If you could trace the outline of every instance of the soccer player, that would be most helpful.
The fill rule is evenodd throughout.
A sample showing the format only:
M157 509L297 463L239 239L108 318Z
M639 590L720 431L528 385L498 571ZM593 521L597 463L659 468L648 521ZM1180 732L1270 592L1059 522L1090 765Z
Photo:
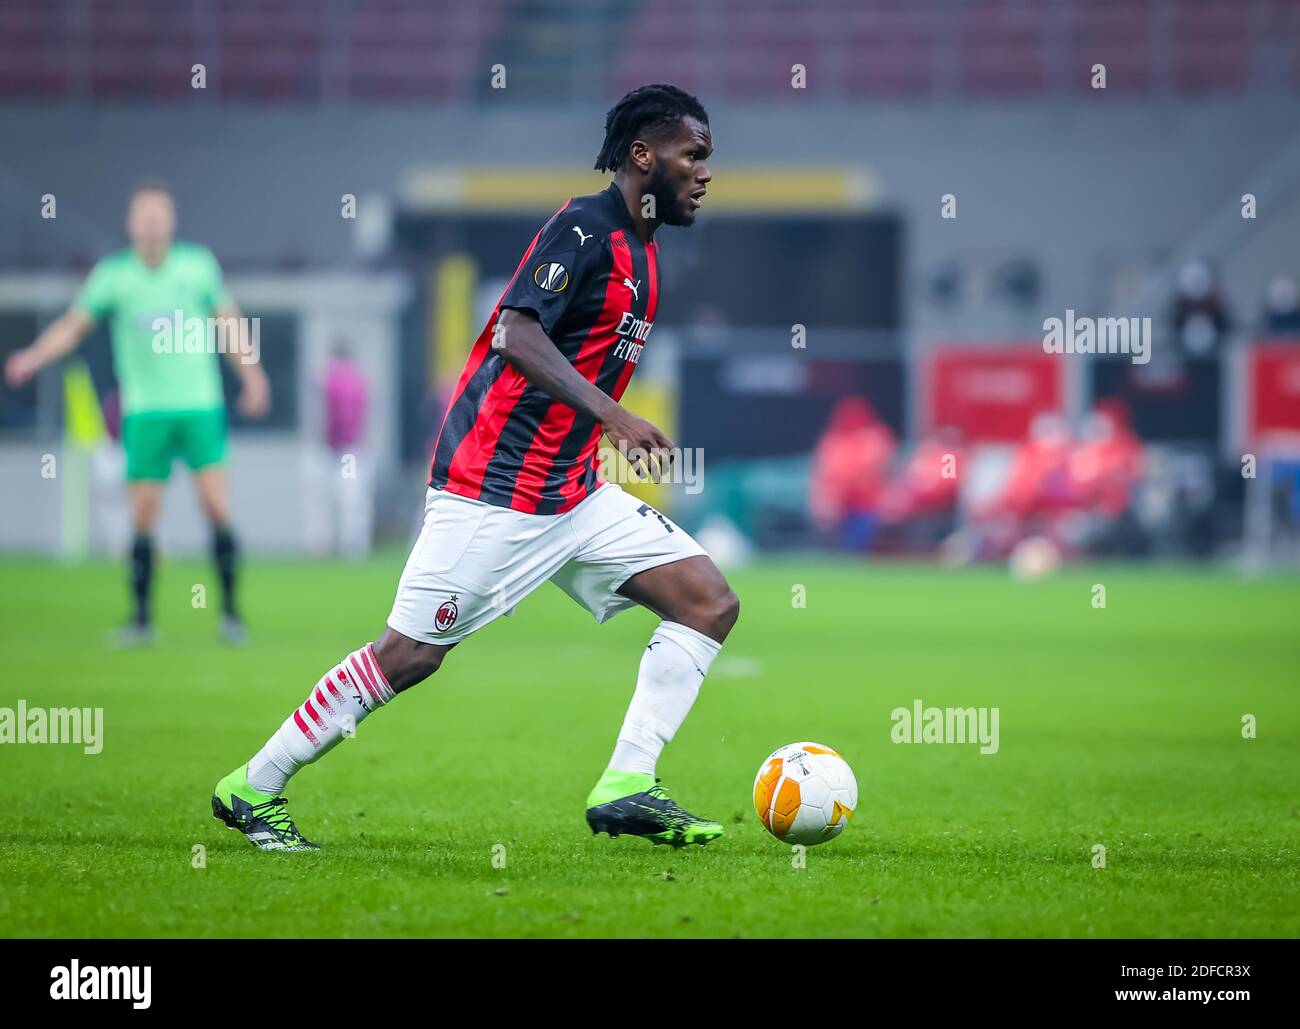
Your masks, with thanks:
M405 567L385 632L329 669L259 752L216 784L213 814L265 851L313 849L289 818L283 793L290 777L337 745L358 723L437 670L448 652L550 579L601 622L637 603L662 618L641 657L636 687L609 764L587 799L587 822L594 833L635 835L675 846L707 843L724 833L718 822L690 815L671 799L655 774L657 759L689 712L709 668L738 616L739 601L702 547L669 519L596 474L601 432L626 453L670 452L673 445L658 428L618 404L654 324L661 280L655 232L662 225L691 226L707 189L712 141L707 116L697 99L670 85L649 85L629 93L609 111L596 168L615 173L604 192L571 199L538 232L468 357L435 445L423 526Z
M150 184L135 191L129 200L126 227L131 246L98 261L70 309L48 326L29 347L13 353L4 366L7 383L16 389L29 381L41 368L76 349L100 320L109 319L114 362L124 410L122 433L134 534L129 568L135 615L117 637L122 645L143 645L153 640L150 600L154 563L153 535L163 487L175 456L182 456L193 472L199 499L212 527L212 551L222 587L222 636L230 643L241 643L246 635L236 607L236 540L231 528L226 471L226 414L216 347L187 347L185 338L165 339L154 326L157 319L182 328L188 318L219 318L237 330L226 352L241 381L240 411L249 416L263 416L270 407L269 380L260 365L245 360L249 345L239 310L224 287L221 270L212 252L201 246L173 241L176 219L173 197L164 187Z

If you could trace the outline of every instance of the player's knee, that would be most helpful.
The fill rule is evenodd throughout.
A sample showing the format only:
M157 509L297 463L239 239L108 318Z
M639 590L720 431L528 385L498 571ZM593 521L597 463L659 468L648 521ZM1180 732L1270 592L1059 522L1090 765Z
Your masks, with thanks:
M723 599L721 616L727 632L731 630L738 620L740 611L740 599L734 591L728 588Z
M431 676L438 670L450 647L423 643L394 632L390 629L386 631L374 645L374 652L385 678L394 692L400 692L423 681Z
M738 596L727 586L710 601L704 616L708 627L704 632L719 642L723 642L739 618L740 604Z

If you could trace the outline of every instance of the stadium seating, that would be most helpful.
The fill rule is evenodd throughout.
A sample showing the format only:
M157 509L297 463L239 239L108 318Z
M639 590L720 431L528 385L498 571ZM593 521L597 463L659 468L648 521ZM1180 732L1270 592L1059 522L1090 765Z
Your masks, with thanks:
M190 67L203 62L211 76L204 99L236 103L315 104L342 101L443 101L481 94L491 64L512 60L526 82L599 84L614 97L645 81L669 79L691 89L740 101L789 98L792 64L808 68L807 93L831 101L952 96L1005 99L1090 95L1093 64L1106 65L1108 91L1197 95L1239 92L1260 85L1300 88L1300 0L976 0L957 9L943 0L728 0L711 4L672 0L606 6L579 31L562 5L537 5L507 28L507 0L465 4L441 0L137 0L10 0L0 8L0 100L191 102ZM529 89L523 101L545 102L548 89Z

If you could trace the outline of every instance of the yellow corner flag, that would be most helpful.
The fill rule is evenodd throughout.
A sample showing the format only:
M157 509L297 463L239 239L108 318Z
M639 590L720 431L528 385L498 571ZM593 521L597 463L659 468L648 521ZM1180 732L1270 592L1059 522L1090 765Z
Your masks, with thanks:
M90 450L107 436L101 408L88 368L83 360L69 363L64 372L65 441Z

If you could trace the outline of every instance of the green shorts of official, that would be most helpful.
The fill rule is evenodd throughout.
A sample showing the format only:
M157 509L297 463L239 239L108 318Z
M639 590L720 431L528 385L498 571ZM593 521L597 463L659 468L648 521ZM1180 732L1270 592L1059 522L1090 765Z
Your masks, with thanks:
M168 479L174 457L181 457L192 471L224 463L227 447L227 419L224 407L204 410L141 412L126 415L123 421L122 435L127 467L127 478L131 481Z

